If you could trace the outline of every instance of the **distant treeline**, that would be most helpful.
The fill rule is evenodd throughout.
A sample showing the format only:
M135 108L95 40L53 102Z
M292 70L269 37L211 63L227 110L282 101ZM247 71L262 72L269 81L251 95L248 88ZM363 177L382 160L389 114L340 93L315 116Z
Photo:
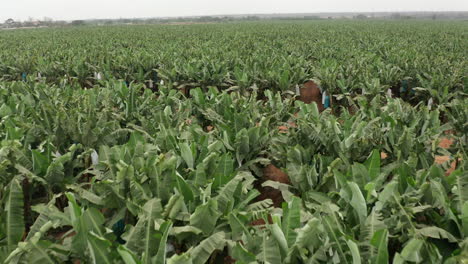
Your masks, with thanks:
M167 18L130 19L101 19L82 21L74 21L74 25L78 24L82 25L87 24L157 24L180 23L216 23L240 21L278 20L314 20L337 19L391 19L395 20L418 19L444 20L449 19L455 19L459 20L464 19L468 19L468 12L459 12L455 13L451 12L443 13L418 13L371 13L353 14L349 13L335 14L300 15L264 15L232 16L213 16L191 17Z
M35 20L31 18L27 21L15 21L11 19L6 20L2 25L0 22L0 28L42 27L61 26L107 25L122 24L157 24L180 23L216 23L240 21L275 20L313 20L336 19L389 19L398 20L417 19L446 20L450 19L463 20L468 20L468 12L412 12L392 13L388 12L386 13L326 13L309 15L305 14L268 14L250 15L212 16L190 17L162 18L146 18L100 19L84 20L62 21L54 21L50 18L46 18L42 20Z

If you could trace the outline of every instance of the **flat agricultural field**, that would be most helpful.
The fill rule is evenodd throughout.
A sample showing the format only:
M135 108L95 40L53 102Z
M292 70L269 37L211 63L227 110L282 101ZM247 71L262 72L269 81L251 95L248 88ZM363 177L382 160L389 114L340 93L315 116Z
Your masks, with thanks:
M386 21L324 20L320 21L270 21L209 24L92 26L0 31L0 209L0 263L173 263L354 263L468 263L468 52L468 21Z

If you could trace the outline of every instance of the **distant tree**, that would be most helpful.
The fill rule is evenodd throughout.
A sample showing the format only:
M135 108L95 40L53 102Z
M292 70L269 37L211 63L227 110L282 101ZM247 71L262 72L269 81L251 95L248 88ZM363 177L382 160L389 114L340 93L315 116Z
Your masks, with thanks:
M65 26L69 23L68 22L60 20L56 21L52 24L55 26Z
M43 24L47 26L51 26L53 23L53 19L49 17L43 17L42 21L42 25Z
M259 20L261 19L257 16L248 16L244 19L251 21L254 21Z
M354 17L356 19L367 19L367 16L363 14L360 14Z
M80 26L85 24L85 21L83 20L74 20L70 23L74 26Z
M308 20L319 20L322 19L318 16L304 16L303 19Z
M401 14L399 13L393 13L391 16L392 19L401 19Z
M10 18L6 20L4 24L5 27L8 28L17 27L21 24L17 22Z
M24 20L21 26L24 27L31 27L35 24L33 22L36 20L32 17L28 17L28 18L25 22Z

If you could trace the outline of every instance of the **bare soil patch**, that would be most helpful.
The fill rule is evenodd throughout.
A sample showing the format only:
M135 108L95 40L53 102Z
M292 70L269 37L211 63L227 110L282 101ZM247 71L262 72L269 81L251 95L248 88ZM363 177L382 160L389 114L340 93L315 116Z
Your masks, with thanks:
M324 107L322 103L322 95L320 89L317 84L313 81L307 81L300 89L300 95L299 100L302 101L307 104L314 102L317 104L319 111L323 111Z
M439 143L439 147L446 149L448 149L454 144L454 140L451 138L446 137L442 137L440 142ZM451 160L451 156L436 156L435 159L435 163L441 165ZM457 164L457 160L453 160L450 164L450 167L445 171L446 176L450 175L455 169L456 171ZM447 130L446 134L450 134L452 132L448 131Z
M281 183L286 184L290 184L289 178L287 174L273 164L269 164L264 168L263 173L263 178L257 181L256 186L257 190L259 190L260 194L254 201L260 201L268 199L272 199L274 207L281 207L281 205L284 201L281 191L271 187L266 186L262 186L263 183L267 181L272 181Z
M453 145L454 141L455 140L445 137L443 137L440 142L439 145L442 148L447 149L451 147Z

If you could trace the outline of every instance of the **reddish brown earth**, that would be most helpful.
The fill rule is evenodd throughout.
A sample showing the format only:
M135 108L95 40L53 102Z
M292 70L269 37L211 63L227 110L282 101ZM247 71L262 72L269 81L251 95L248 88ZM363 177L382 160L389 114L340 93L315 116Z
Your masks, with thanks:
M296 128L297 128L297 124L295 122L289 121L291 122L288 122L289 127Z
M316 103L320 112L324 110L324 107L322 103L322 95L318 86L314 81L307 81L300 89L300 95L299 100L302 101L307 104L314 102Z
M236 260L234 259L230 256L225 256L224 259L224 264L232 264L236 263Z
M279 182L285 184L290 184L290 181L288 175L278 168L272 164L268 164L270 165L266 166L263 172L264 174L263 176L265 180L269 180Z
M435 163L440 165L450 161L451 160L449 156L436 156L435 159ZM445 173L446 176L449 176L455 169L456 171L457 164L457 160L455 160L453 160L450 164L450 168L447 169ZM461 161L461 159L458 160L459 161Z
M307 104L314 102L316 103L319 111L322 112L325 108L323 107L322 100L322 94L320 91L320 89L317 84L313 81L308 81L299 89L300 97L299 95L299 100ZM293 128L297 128L297 127L296 123L290 121L287 126L279 126L278 129L280 133L288 133L288 129L292 127ZM298 113L295 113L294 116L297 117Z
M450 160L450 157L448 156L436 156L435 159L435 163L440 164L442 164Z
M454 140L446 137L443 137L440 142L439 145L442 149L443 148L447 149L451 147L452 144L453 146Z
M446 137L442 137L440 143L439 142L439 147L446 149L450 148L453 144L455 140ZM451 160L450 156L436 156L435 159L435 163L439 165L443 164L450 161ZM448 168L445 174L447 176L449 175L456 169L457 165L457 160L454 160L450 163L450 168ZM386 159L388 156L388 154L384 152L381 152L381 159Z
M76 235L76 232L74 231L69 233L68 234L69 230L65 230L67 231L58 232L51 234L56 240L62 240L66 238L72 237Z
M184 96L188 97L189 96L190 88L186 87L182 87L181 89L180 87L180 91Z
M290 184L289 178L287 174L273 164L269 164L264 168L263 173L263 177L257 184L256 188L260 191L260 195L254 201L260 201L268 199L272 199L274 207L281 207L281 205L284 201L280 190L274 189L275 188L261 186L262 183L268 180L285 184ZM250 225L255 226L264 226L266 223L264 219L258 219L251 222ZM271 225L273 222L271 215L268 215L268 221Z
M256 188L259 190L260 194L254 201L260 201L268 199L272 199L274 207L281 207L281 205L284 200L282 196L281 191L267 186L265 187L261 184L268 180L285 184L290 184L288 175L278 168L272 164L270 164L264 168L263 173L263 177L261 180L257 181Z
M251 222L250 225L253 226L262 226L266 225L266 223L264 219L262 218ZM268 220L269 224L273 224L273 221L271 215L268 215Z
M286 126L279 126L278 129L280 133L287 133L288 131L288 127Z
M290 121L286 124L288 125L278 126L279 133L288 133L289 128L297 128L297 124L294 122Z
M442 137L440 142L439 143L439 147L446 149L450 148L454 143L454 140L450 138L444 137ZM450 161L450 157L448 156L436 156L435 159L435 163L439 164L440 165ZM456 168L457 166L457 160L455 160L450 163L450 167L446 172L446 176L450 175ZM451 133L450 131L446 131L446 134L450 134Z
M388 156L388 154L384 152L380 152L382 153L380 155L382 160L387 158Z

